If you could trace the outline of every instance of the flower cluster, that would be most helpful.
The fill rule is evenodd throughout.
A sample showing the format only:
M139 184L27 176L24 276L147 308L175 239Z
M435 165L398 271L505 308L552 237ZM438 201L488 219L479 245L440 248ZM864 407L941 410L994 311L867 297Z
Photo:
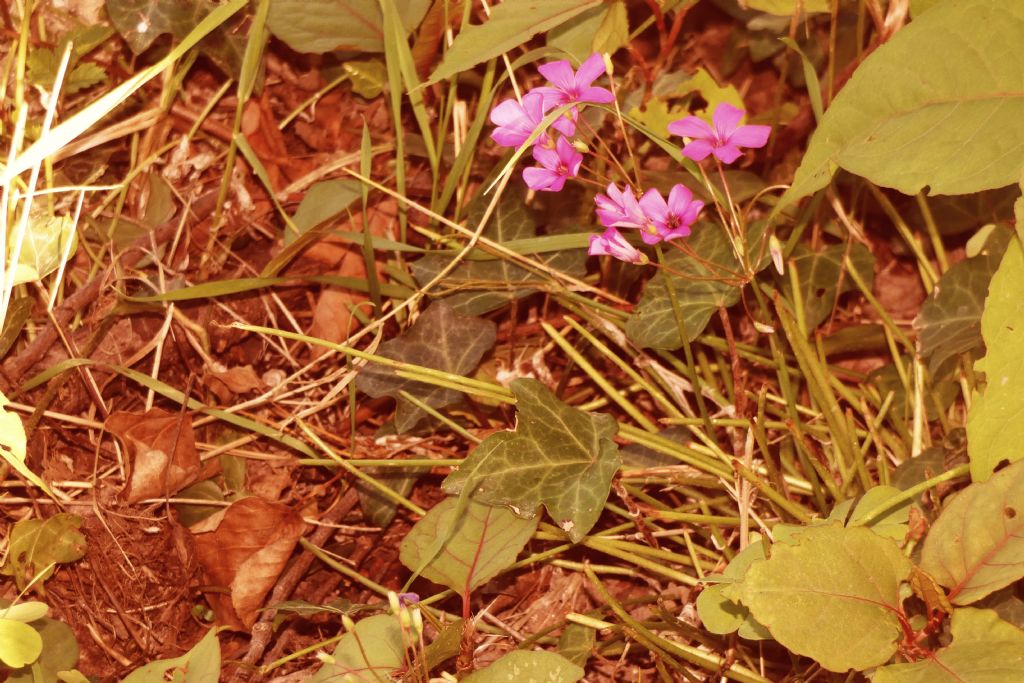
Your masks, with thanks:
M577 105L612 103L615 95L607 89L591 85L606 72L605 60L595 52L575 72L566 60L544 64L538 69L551 85L531 89L520 100L504 100L491 113L490 119L497 126L490 136L498 145L519 148L534 135L532 155L538 165L523 170L523 178L529 188L539 191L561 191L567 179L578 177L586 145L577 146L569 139L575 136L579 113ZM646 264L649 258L624 237L619 229L636 229L642 242L649 246L689 235L704 206L685 185L677 184L670 190L667 200L657 189L648 189L639 196L627 184L622 190L613 182L595 198L597 219L606 228L603 234L590 236L589 255L609 255L632 264ZM742 155L740 147L756 148L766 145L770 126L740 125L744 111L723 102L715 109L711 125L693 115L671 123L668 132L689 139L681 153L691 160L701 161L712 154L719 163L730 164ZM574 104L552 122L549 129L535 134L552 108Z

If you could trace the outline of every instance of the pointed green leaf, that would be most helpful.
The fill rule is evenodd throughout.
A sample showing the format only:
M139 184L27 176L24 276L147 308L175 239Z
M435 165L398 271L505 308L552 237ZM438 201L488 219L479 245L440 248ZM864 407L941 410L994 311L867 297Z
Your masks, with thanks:
M504 2L492 6L490 18L482 24L464 26L438 66L431 75L428 84L443 80L520 46L537 34L551 29L569 20L588 9L599 5L602 0L504 0Z
M510 506L518 514L529 517L535 515L540 504L575 543L580 541L597 521L609 493L612 479L620 464L617 446L612 439L619 427L611 415L583 413L564 404L540 382L530 379L516 379L510 386L517 399L517 421L515 430L496 433L484 440L441 485L448 494L459 494L465 486L473 487L473 497L480 502Z
M284 234L284 243L287 247L299 237L317 226L322 226L317 234L321 235L329 231L334 225L324 223L341 214L362 196L362 184L358 181L350 179L332 179L313 184L306 192L292 219L299 232L298 236L287 229Z
M729 585L742 581L744 575L753 563L765 559L764 544L758 539L739 552L729 563L721 575L723 582L707 586L698 597L695 604L702 623L707 631L717 634L728 634L738 630L741 637L754 640L771 639L771 634L751 616L749 609L726 596L725 591ZM708 578L718 578L716 575Z
M1005 683L1024 680L1024 632L999 618L995 611L968 608L953 611L950 627L951 644L934 652L931 656L914 663L892 665L878 668L872 677L872 683Z
M950 590L949 597L954 604L967 605L1019 579L1024 577L1024 462L1018 462L995 474L986 481L969 485L948 502L926 537L922 551L921 568Z
M851 262L863 280L870 286L874 279L874 257L862 243L856 243L849 247L843 244L830 246L819 253L802 244L798 245L791 258L797 272L804 309L805 322L808 330L813 330L830 316L839 294L856 289L856 285L850 276L844 272L844 262L848 249ZM782 290L787 297L792 298L791 280L787 277L783 281Z
M333 683L339 681L350 681L354 683L382 683L389 680L391 672L403 666L405 649L402 630L396 616L386 614L368 617L356 623L355 628L342 637L333 653L333 662L328 662L310 679L310 683Z
M893 542L863 527L846 528L835 524L808 527L792 540L793 544L777 543L773 546L770 559L752 564L742 582L726 593L730 597L736 597L749 608L755 619L766 627L776 640L793 652L813 658L828 670L843 673L850 669L862 670L883 664L894 654L902 634L899 617L901 607L900 584L909 576L912 565Z
M384 52L383 16L378 0L271 0L267 24L271 32L297 52L321 54L338 50L349 50L359 52ZM407 33L418 25L429 7L430 0L394 0Z
M7 405L11 402L0 392L0 457L5 461L19 474L52 497L53 493L42 479L31 470L26 463L27 457L27 438L22 421L20 416L7 410Z
M551 652L515 650L505 655L486 668L478 671L463 679L463 683L572 683L581 679L585 673L583 669L560 655Z
M496 338L496 327L493 322L458 314L443 302L434 302L406 333L381 345L378 352L381 356L443 371L456 375L466 375L475 369L484 353L492 347ZM399 433L412 429L426 413L399 395L404 390L435 409L458 402L462 394L455 390L398 377L393 369L371 364L362 370L356 380L356 387L374 397L391 396L397 399L395 422Z
M137 669L123 679L121 683L162 683L168 679L166 674L171 673L171 680L183 683L218 683L221 666L221 651L215 628L211 628L191 650L180 657L155 661Z
M1019 180L1020 157L1012 152L1024 144L1024 53L1018 48L1024 31L1024 3L1001 0L958 0L940 3L904 28L867 57L835 99L815 132L790 189L782 196L778 209L826 186L838 166L880 185L914 195L927 185L932 194L964 194L1011 184Z
M25 588L40 572L50 567L43 575L43 581L53 573L53 564L74 562L84 556L86 545L85 538L79 530L83 522L82 518L69 513L59 513L44 520L32 519L17 522L11 531L9 555L2 571L5 575L13 575L20 590ZM38 588L42 583L35 583Z
M967 421L968 448L972 480L982 481L989 477L999 463L1005 461L1014 462L1024 457L1024 453L1019 446L1024 440L1024 420L1018 419L1024 411L1024 345L1024 298L1020 294L1024 289L1024 253L1019 240L1013 239L1010 243L996 272L992 279L981 320L981 331L986 347L986 356L975 363L975 372L985 373L986 387L972 400Z
M666 267L682 275L669 275L666 270L660 270L646 285L636 309L627 321L625 329L629 338L641 347L672 350L677 349L682 345L676 318L666 284L669 280L675 290L687 337L691 341L703 332L712 314L720 307L729 307L740 300L740 281L737 275L741 270L724 229L716 224L701 222L696 225L692 235L687 239L689 249L700 256L700 261L674 248L667 248ZM761 238L765 227L762 222L751 227L748 236L749 249L756 255L761 256L756 267L759 271L770 262L768 251Z
M39 633L29 625L15 620L0 618L0 660L5 666L17 669L36 661L42 652L42 639Z
M941 277L931 296L927 298L913 324L918 333L921 356L929 362L930 373L934 376L939 367L948 359L983 346L981 331L981 319L991 280L1013 235L1009 229L997 229L988 237L980 254L955 264Z
M536 286L539 276L514 263L499 258L488 260L467 260L457 266L432 292L432 296L441 298L457 312L467 315L479 315L497 309L513 300L537 291ZM514 241L536 238L537 222L535 214L526 207L524 192L520 187L506 189L482 235L493 241L505 245ZM586 255L584 249L569 249L535 255L534 259L556 270L577 276L585 272ZM411 264L413 274L421 285L432 280L449 262L450 256L428 254ZM474 228L482 218L490 199L484 195L473 200L467 213L467 224Z
M593 652L597 640L595 628L575 623L570 623L564 629L558 640L558 653L574 664L585 667Z
M465 596L477 587L485 583L515 562L517 556L532 536L537 526L538 518L524 519L507 509L483 504L470 499L462 516L456 519L458 499L450 496L432 508L407 534L400 547L400 561L413 572L423 566L421 574L429 580L448 587ZM448 539L442 550L424 567L423 561L431 550L431 546L440 535Z
M829 519L841 522L848 526L865 526L878 534L901 543L907 534L911 500L905 500L885 510L886 501L902 493L901 489L891 486L880 485L871 488L858 499L850 499L837 505L829 515ZM864 525L864 520L869 513L873 517ZM881 508L881 513L873 514Z

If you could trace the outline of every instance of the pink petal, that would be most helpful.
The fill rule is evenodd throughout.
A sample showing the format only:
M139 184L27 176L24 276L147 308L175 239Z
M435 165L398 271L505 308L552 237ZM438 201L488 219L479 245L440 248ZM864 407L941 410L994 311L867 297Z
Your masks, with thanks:
M745 113L742 109L739 109L725 102L721 102L717 107L712 117L714 127L717 132L720 139L727 139L730 134L737 128Z
M574 107L573 109L569 110L569 117L561 116L555 119L551 126L553 128L564 135L569 136L575 135L576 123L575 123L578 113Z
M738 147L730 142L726 144L715 148L713 151L714 156L722 162L729 165L743 154Z
M490 116L491 122L499 126L507 126L525 118L524 111L521 105L515 99L510 99L502 102L491 111Z
M539 123L543 118L546 111L544 104L546 103L542 94L529 91L523 98L523 110L534 124Z
M693 198L692 192L685 186L681 184L677 184L671 190L667 202L668 210L673 213L682 216L685 212Z
M490 137L499 145L505 147L518 147L528 138L528 134L521 133L507 128L498 128L491 133Z
M684 146L682 151L682 155L694 161L700 161L706 158L715 148L711 141L703 139L696 139Z
M664 222L667 217L668 211L668 207L664 199L656 189L652 188L647 191L639 201L639 205L646 217L650 220L656 222Z
M546 147L535 145L533 149L533 158L546 169L553 170L558 166L561 161L559 155L556 151Z
M662 241L661 232L656 230L652 232L650 229L645 228L640 231L641 240L646 244L651 245L657 244Z
M559 105L567 103L569 99L566 93L557 88L546 86L532 88L528 94L536 94L541 97L543 104L542 108L545 113L552 108Z
M595 80L606 73L606 68L603 57L596 52L581 64L575 75L575 84L579 89L587 88Z
M685 118L668 124L668 128L669 132L675 135L697 139L702 138L714 138L715 132L708 123L694 116L689 116Z
M684 225L675 229L662 233L662 237L666 242L676 238L689 236L691 233L690 225Z
M602 87L587 87L581 91L577 99L577 101L604 104L613 102L615 98L611 91Z
M529 167L523 170L523 178L528 187L533 190L542 191L548 191L556 182L560 181L561 183L557 189L561 189L564 184L564 178L553 172L547 169L534 167Z
M730 136L728 140L731 143L738 146L752 148L758 148L762 147L766 144L771 131L771 127L764 125L744 125L736 129Z
M572 90L575 85L575 75L571 66L567 60L561 60L549 63L539 66L538 70L544 77L558 88L565 91Z

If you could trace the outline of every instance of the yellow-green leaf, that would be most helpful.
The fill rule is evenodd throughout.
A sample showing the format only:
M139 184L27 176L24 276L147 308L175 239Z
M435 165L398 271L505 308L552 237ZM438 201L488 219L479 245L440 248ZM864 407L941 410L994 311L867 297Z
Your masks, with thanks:
M21 417L14 413L7 411L8 399L0 392L0 455L13 469L30 482L43 490L52 497L53 493L40 477L30 470L26 463L27 455L27 439Z
M310 679L310 683L333 683L344 681L355 683L379 683L390 680L389 674L403 665L405 648L402 630L396 616L387 614L368 617L357 622L354 629L345 634L339 642L330 660Z
M84 555L86 544L85 538L79 530L83 522L82 518L69 513L59 513L46 519L30 519L17 522L10 532L10 546L6 564L2 567L2 573L14 576L19 590L23 590L41 574L41 581L52 575L54 564L75 562ZM34 584L41 589L41 583Z
M42 639L39 633L29 625L15 620L0 618L0 660L8 667L17 669L34 662L42 652Z
M584 670L560 655L545 651L530 651L514 650L499 659L489 666L476 672L463 679L463 683L554 683L573 683L580 680L584 675Z

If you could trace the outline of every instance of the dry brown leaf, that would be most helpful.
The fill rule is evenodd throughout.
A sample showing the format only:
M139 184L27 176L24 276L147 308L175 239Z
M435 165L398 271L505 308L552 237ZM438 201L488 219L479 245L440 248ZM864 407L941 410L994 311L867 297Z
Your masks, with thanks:
M192 527L198 560L204 571L208 583L214 586L228 588L228 593L212 592L206 594L220 624L247 630L255 623L266 595L273 587L303 532L305 524L299 514L284 504L270 502L257 497L247 497Z
M253 391L260 391L264 389L264 384L251 365L233 367L223 371L212 371L204 378L204 382L210 390L214 392L222 403L227 403L236 395L244 394Z
M131 503L150 498L158 498L172 495L195 481L200 473L200 460L196 447L191 418L155 408L143 414L116 412L106 419L105 428L119 438L127 450L128 482L122 494L127 502Z

